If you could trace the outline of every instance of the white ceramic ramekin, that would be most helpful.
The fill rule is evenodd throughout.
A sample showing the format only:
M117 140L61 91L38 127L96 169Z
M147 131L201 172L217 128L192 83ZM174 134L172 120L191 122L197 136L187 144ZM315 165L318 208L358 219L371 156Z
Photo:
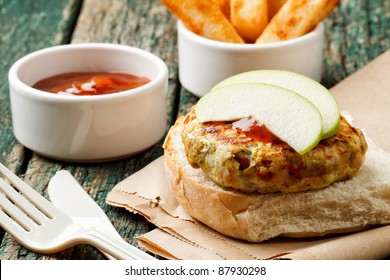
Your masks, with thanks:
M168 79L168 69L164 62L156 56L146 51L137 48L114 44L89 43L85 44L74 44L52 47L29 54L15 62L9 72L9 80L12 115L14 133L17 140L26 147L40 154L51 158L69 161L103 161L121 158L143 151L157 142L163 137L166 129L166 98ZM82 71L117 71L126 72L139 76L148 77L152 81L140 87L118 93L94 96L66 96L53 94L40 91L31 87L38 80L62 73Z
M315 30L301 37L281 42L265 44L237 44L221 42L208 39L200 36L187 29L181 21L177 23L178 37L179 78L183 87L195 95L200 97L207 93L216 84L226 78L236 74L253 70L268 69L286 70L296 72L307 76L320 82L323 57L324 26L321 22Z

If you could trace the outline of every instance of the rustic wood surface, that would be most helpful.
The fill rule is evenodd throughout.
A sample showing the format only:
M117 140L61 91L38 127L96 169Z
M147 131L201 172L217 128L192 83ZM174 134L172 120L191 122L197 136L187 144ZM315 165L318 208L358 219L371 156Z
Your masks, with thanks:
M50 46L69 43L92 42L105 42L136 46L149 51L161 57L167 64L170 71L167 113L169 126L173 123L177 116L186 113L198 99L181 87L178 79L175 18L156 0L34 0L0 0L0 160L35 189L47 197L46 188L49 180L57 170L64 169L68 170L73 174L83 187L100 205L121 235L129 242L137 246L136 237L151 230L155 227L139 215L134 215L122 209L105 205L105 197L112 187L162 154L161 141L146 151L135 156L114 162L94 164L81 164L62 162L44 158L25 148L16 141L13 135L7 76L10 66L19 58L33 51ZM343 0L340 6L325 20L326 32L326 42L324 46L323 85L331 87L369 62L382 53L390 48L390 0ZM20 245L7 234L1 231L0 259L106 259L95 249L86 245L79 245L57 254L49 255L42 255L31 252Z

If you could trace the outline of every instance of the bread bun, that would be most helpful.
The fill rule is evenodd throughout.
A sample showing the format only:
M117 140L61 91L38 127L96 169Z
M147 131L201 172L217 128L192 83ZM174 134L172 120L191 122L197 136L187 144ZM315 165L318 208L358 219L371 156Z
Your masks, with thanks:
M301 237L321 236L332 233L341 233L361 230L371 225L390 224L390 172L378 170L378 174L369 166L363 166L354 178L344 182L336 183L324 189L295 193L250 194L231 189L221 188L208 178L202 170L193 168L188 162L181 139L180 133L182 129L184 117L180 117L171 128L164 143L164 155L167 177L172 189L172 191L179 203L189 215L219 232L228 236L253 242L260 242L278 236ZM369 149L367 156L375 159L374 151ZM376 154L384 156L379 150ZM384 159L390 164L390 158Z

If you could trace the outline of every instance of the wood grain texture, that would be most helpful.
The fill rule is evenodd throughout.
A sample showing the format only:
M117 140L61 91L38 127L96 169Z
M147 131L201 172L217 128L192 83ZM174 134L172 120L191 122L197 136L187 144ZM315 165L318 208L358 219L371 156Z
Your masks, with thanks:
M177 77L177 57L175 29L175 22L173 18L158 1L101 1L85 0L75 31L72 37L72 43L89 42L106 42L134 46L151 52L158 56L166 62L169 72L169 85L167 99L167 115L168 119L167 128L175 121L176 102L176 95L178 90ZM112 163L89 166L76 167L73 174L90 194L106 212L113 224L124 238L134 245L138 245L136 237L154 228L151 224L147 223L143 217L132 214L125 210L107 206L104 199L113 186L140 169L156 158L162 155L162 140L146 151L134 157Z
M132 157L108 163L84 164L61 162L42 157L26 149L15 140L12 131L7 78L8 69L16 59L32 51L49 46L67 43L96 42L114 43L135 46L154 53L167 63L169 70L169 85L167 101L168 127L174 122L177 116L185 114L198 99L180 86L177 68L176 26L174 18L158 0L36 0L0 0L0 161L7 165L35 189L47 196L46 188L49 180L57 170L65 169L70 171L89 194L100 205L121 235L132 244L138 245L135 237L155 228L140 215L134 215L123 209L109 206L105 203L105 196L116 184L143 167L162 154L162 141L142 153ZM349 1L345 0L325 21L326 31L326 43L324 47L323 83L329 88L362 67L377 56L390 48L390 0L363 0ZM79 245L57 254L45 256L30 252L15 242L9 235L5 233L0 250L0 259L104 259L103 255L90 246Z
M29 0L16 1L0 0L0 103L0 159L4 162L6 157L13 154L16 143L12 132L11 115L9 99L7 73L12 64L21 57L29 53L38 49L68 42L72 30L78 13L77 12L80 6L80 0L42 1L27 1ZM21 155L18 151L17 155L18 159ZM16 146L17 151L21 150ZM12 158L6 161L13 160Z
M331 87L359 69L390 48L390 1L386 0L359 0L357 1L341 1L341 3L331 14L325 21L326 35L326 42L324 48L324 54L323 77L322 82L326 87Z
M33 51L43 48L68 42L80 9L81 1L77 0L37 1L20 0L18 1L0 0L0 140L0 161L6 165L18 175L25 173L26 167L31 157L32 153L19 144L15 139L13 135L7 75L9 69L14 62L21 57ZM21 247L5 234L0 251L0 259L10 259L25 258L28 251ZM33 254L30 258L37 258Z

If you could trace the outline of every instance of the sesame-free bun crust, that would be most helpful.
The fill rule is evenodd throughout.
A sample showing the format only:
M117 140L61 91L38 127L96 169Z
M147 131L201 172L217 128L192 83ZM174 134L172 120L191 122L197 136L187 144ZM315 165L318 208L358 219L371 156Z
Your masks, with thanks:
M334 184L323 189L296 193L249 194L235 190L220 187L208 178L202 170L193 168L187 160L180 134L183 125L184 117L180 117L171 128L165 140L164 147L164 155L167 177L173 193L180 204L189 215L219 232L228 236L253 242L260 242L278 236L301 237L321 236L332 233L341 233L361 230L373 225L390 224L390 172L380 169L384 161L390 164L390 157L383 159L383 153L369 150L367 155L369 160L375 160L375 152L382 156L379 160L378 170L362 167L355 177L347 181ZM373 179L378 180L377 184Z

